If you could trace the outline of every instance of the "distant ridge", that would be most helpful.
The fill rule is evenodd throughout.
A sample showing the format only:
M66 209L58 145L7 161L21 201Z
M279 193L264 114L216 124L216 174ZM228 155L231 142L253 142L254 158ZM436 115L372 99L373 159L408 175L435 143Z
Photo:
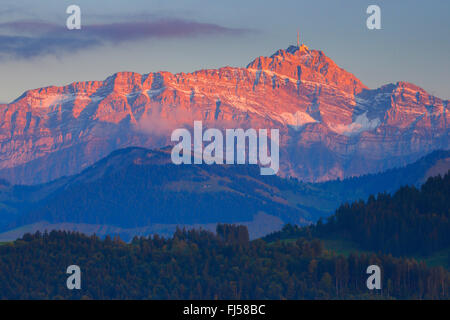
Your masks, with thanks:
M30 186L11 185L7 182L0 183L0 204L2 214L0 222L0 240L14 239L28 232L51 230L73 230L101 235L119 235L127 241L135 235L146 235L156 233L168 236L174 232L177 226L214 230L217 222L238 223L248 226L252 239L280 229L286 223L305 225L332 214L341 203L362 199L366 200L370 194L396 191L401 185L420 185L431 172L444 172L450 169L450 151L436 151L405 167L392 169L387 172L338 181L322 183L303 183L291 178L286 179L276 176L260 176L258 166L244 165L173 165L170 160L170 149L149 150L142 148L131 147L117 150L76 175L64 177L45 184Z

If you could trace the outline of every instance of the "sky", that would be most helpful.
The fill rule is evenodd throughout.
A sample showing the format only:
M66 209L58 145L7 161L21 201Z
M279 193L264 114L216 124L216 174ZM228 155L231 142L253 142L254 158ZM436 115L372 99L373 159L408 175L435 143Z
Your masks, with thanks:
M354 74L364 83L371 88L399 81L410 81L442 99L450 99L450 0L419 1L415 0L335 0L293 1L239 0L58 0L1 0L0 5L0 103L10 103L26 90L53 85L64 85L77 81L102 80L119 71L131 71L145 73L161 71L190 72L201 69L228 66L244 67L257 56L269 56L278 50L296 43L297 30L300 30L302 41L312 49L322 50L341 67ZM73 3L81 8L81 30L67 30L66 25L66 8ZM367 7L376 3L381 9L381 30L370 30L366 27Z

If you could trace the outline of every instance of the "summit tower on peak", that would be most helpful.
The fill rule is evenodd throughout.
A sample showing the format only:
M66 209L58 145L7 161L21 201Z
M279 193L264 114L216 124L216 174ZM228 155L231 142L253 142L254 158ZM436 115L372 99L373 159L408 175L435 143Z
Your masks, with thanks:
M301 32L297 31L297 47L299 50L299 52L305 51L310 49L306 46L306 45L301 42L300 41L300 33Z

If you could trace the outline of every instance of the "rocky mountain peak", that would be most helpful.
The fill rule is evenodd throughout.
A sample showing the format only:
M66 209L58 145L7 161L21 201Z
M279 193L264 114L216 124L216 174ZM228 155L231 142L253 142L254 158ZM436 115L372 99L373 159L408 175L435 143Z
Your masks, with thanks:
M361 81L352 74L341 68L331 59L324 54L323 51L310 49L303 43L300 47L296 46L291 46L286 49L281 49L277 51L269 57L259 57L252 61L247 67L249 69L263 70L268 72L272 72L275 76L287 77L295 81L302 82L306 81L313 82L318 84L332 86L349 93L356 94L367 88Z

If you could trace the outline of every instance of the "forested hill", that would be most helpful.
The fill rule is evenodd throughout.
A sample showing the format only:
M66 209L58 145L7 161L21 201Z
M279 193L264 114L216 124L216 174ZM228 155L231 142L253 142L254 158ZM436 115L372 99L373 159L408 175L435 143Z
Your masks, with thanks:
M335 214L329 217L325 223L319 222L315 225L303 228L290 226L286 226L282 231L271 234L264 239L270 241L281 239L296 238L301 236L325 238L333 237L348 240L358 244L361 248L377 252L390 253L396 255L429 255L439 250L450 248L450 171L443 176L431 177L419 188L412 186L404 186L392 195L384 193L369 197L368 201L361 201L343 204L337 209Z
M450 167L450 151L436 151L408 166L387 171L383 173L344 180L315 184L273 176L261 176L257 165L205 165L177 166L171 163L170 149L150 150L139 148L127 148L116 151L77 175L66 177L41 185L29 186L11 185L5 181L0 181L0 241L17 239L25 233L33 233L37 230L74 230L89 234L95 233L100 236L119 235L128 242L134 235L146 235L156 233L171 237L177 225L196 228L200 227L213 231L217 222L247 224L252 239L280 229L287 223L302 225L315 222L321 217L332 215L341 203L362 199L366 200L370 194L386 191L393 192L405 184L420 185L428 175L447 171Z
M367 199L369 195L384 192L392 193L398 190L402 186L408 185L419 187L431 176L444 175L450 168L450 150L436 150L414 162L403 167L395 168L380 173L363 175L358 177L349 178L342 180L334 180L316 184L315 187L320 189L324 192L337 195L341 203L348 201L353 201L359 199Z
M97 237L59 231L26 235L21 239L0 246L0 299L235 299L450 299L450 272L441 266L431 267L413 258L399 258L389 254L400 255L428 254L449 247L449 213L450 173L429 179L421 188L403 187L393 194L381 194L371 197L365 202L361 201L342 205L327 222L303 228L290 226L263 239L249 240L247 227L219 224L216 234L200 230L178 230L171 238L151 237L136 237L129 243L108 236L102 240ZM377 253L354 252L340 255L325 246L325 239L331 236L349 240ZM82 273L82 289L70 291L66 286L66 268L73 263L81 267ZM382 290L367 290L367 267L374 264L380 266L382 273ZM274 241L278 239L289 239L289 241Z
M136 238L130 243L108 237L102 240L94 236L88 237L81 234L62 232L27 234L22 239L0 246L0 299L251 299L449 299L450 273L441 267L430 268L412 259L401 259L383 255L362 255L338 256L323 249L322 243L317 240L308 241L304 239L288 242L268 243L260 239L249 241L247 228L241 226L219 225L216 234L205 231L177 231L172 238L165 239L158 236L147 238ZM380 290L369 290L366 285L367 275L366 268L374 263L382 268L382 286ZM81 290L68 290L66 286L66 268L74 263L81 268Z

